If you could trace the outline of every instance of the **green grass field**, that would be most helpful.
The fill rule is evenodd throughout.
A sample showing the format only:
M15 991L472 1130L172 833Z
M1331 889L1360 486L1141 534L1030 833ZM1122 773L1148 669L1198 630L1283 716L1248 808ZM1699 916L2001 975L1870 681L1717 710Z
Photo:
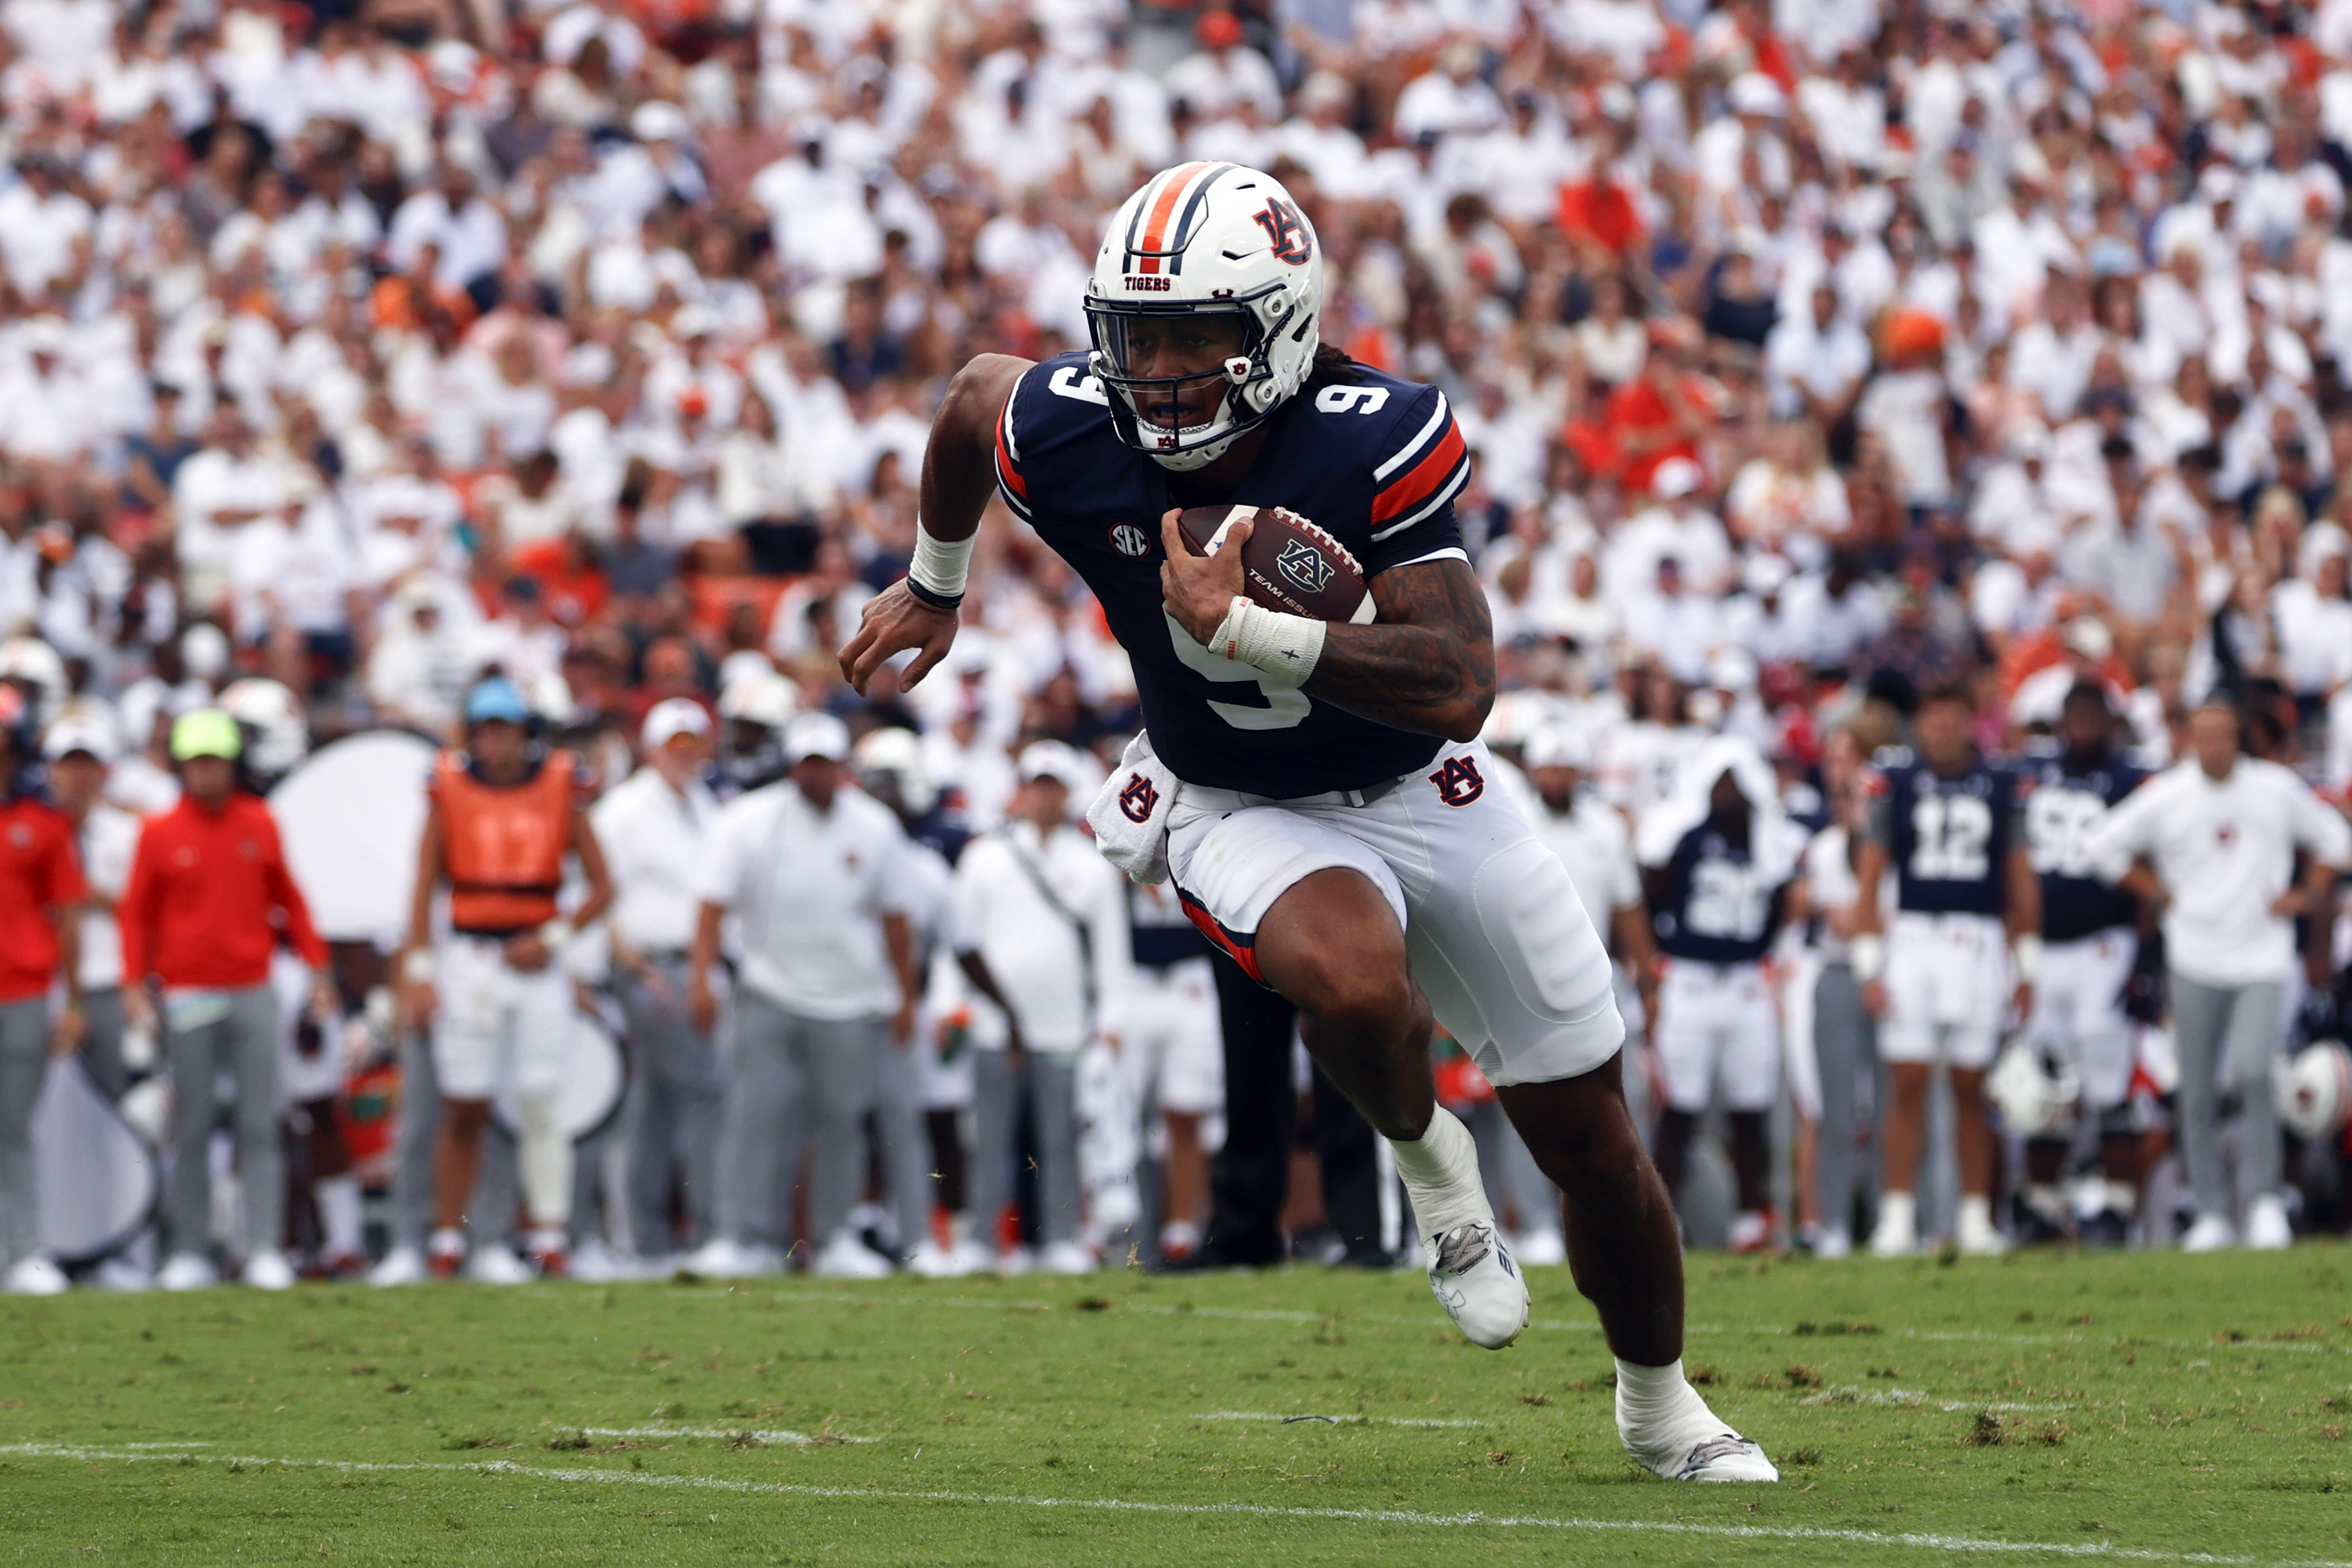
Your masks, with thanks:
M1673 1487L1633 1469L1611 1427L1608 1356L1564 1270L1536 1270L1536 1323L1514 1349L1487 1354L1460 1342L1416 1276L1328 1272L837 1286L819 1281L372 1291L357 1288L0 1301L0 1557L9 1562L1060 1563L1428 1563L1454 1551L1514 1562L1927 1563L1986 1553L2266 1563L2352 1561L2352 1253L2331 1244L2266 1256L2041 1256L1994 1262L1691 1262L1690 1364L1719 1411L1768 1446L1786 1475L1779 1488Z

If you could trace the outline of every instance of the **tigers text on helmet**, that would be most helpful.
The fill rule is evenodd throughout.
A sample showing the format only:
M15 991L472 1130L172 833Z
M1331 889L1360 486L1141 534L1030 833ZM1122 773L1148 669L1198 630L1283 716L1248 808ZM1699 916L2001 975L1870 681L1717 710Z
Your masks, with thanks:
M1240 434L1260 423L1307 382L1319 342L1322 256L1313 227L1282 183L1264 172L1229 162L1192 162L1161 172L1127 200L1114 217L1097 257L1085 304L1092 343L1090 369L1108 394L1113 425L1120 441L1173 470L1198 469L1223 455Z

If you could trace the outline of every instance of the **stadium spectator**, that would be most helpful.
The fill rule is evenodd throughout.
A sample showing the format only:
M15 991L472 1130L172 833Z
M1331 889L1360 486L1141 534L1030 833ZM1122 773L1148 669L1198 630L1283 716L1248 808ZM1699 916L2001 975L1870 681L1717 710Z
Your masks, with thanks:
M49 1055L72 1051L80 1044L84 1024L80 1000L78 924L86 887L68 817L31 790L26 741L31 730L26 701L16 686L0 684L0 1288L16 1294L48 1295L66 1290L67 1279L43 1249L38 1231L39 1195L30 1126ZM62 977L68 1003L53 1016L49 993Z
M2162 913L2180 1077L2179 1139L2198 1215L2181 1245L2189 1250L2231 1246L2242 1235L2221 1141L2222 1097L2234 1088L2243 1125L2240 1182L2249 1197L2242 1236L2249 1247L2283 1248L2293 1239L2282 1196L2279 1130L2267 1078L2277 1050L2296 957L2295 919L2332 907L2336 875L2352 855L2352 830L2284 767L2242 751L2244 717L2230 702L2213 699L2198 706L2189 722L2189 756L2133 793L2095 831L2090 849L2103 873ZM2330 989L2331 920L2315 920L2303 945L2305 977L2315 990Z
M698 909L698 885L719 807L702 776L710 758L711 720L702 706L686 698L668 698L649 709L638 736L639 767L597 802L589 818L605 853L615 893L609 929L612 960L632 1069L625 1140L627 1237L638 1260L655 1262L699 1247L710 1238L716 1197L722 1080L715 1040L687 1015L689 962Z
M223 1072L235 1079L235 1132L244 1227L231 1243L245 1283L265 1291L289 1288L295 1275L281 1249L285 1178L279 1120L279 1003L269 983L270 957L281 939L290 944L313 973L309 1007L322 1019L340 1010L322 944L287 864L268 807L242 786L238 769L244 744L236 723L225 710L206 706L174 721L170 747L185 793L176 807L144 823L118 909L127 1014L133 1028L156 1030L158 1010L176 1095L165 1209L168 1255L156 1279L163 1290L197 1289L213 1282L211 1144L218 1111L210 1087Z
M958 862L954 894L960 959L971 981L992 1003L994 1027L979 1036L971 1184L974 1216L982 1226L992 1226L1014 1196L1018 1127L1024 1111L1035 1142L1036 1210L1032 1218L1040 1248L1002 1247L994 1265L1002 1272L1021 1272L1034 1263L1050 1273L1091 1272L1097 1260L1076 1239L1081 1218L1076 1145L1076 1058L1098 1037L1118 1047L1129 1002L1131 966L1127 910L1118 878L1074 825L1076 804L1091 798L1099 776L1073 747L1043 740L1023 749L1005 827L971 843Z
M782 757L788 777L731 800L717 819L696 881L699 903L688 991L693 1026L708 1034L719 1025L720 930L730 913L740 925L741 948L731 1009L732 1053L720 1153L716 1235L690 1259L696 1271L726 1278L771 1271L782 1265L790 1228L789 1199L804 1141L814 1144L807 1206L812 1270L841 1278L879 1278L892 1267L845 1226L863 1185L866 1117L874 1106L881 1053L911 1039L920 986L898 864L907 849L904 831L887 808L845 785L851 736L831 714L800 714L784 730Z
M604 915L614 892L598 841L582 809L580 767L572 752L533 745L531 707L511 680L496 674L476 684L465 700L465 750L444 752L430 781L408 929L398 964L410 1028L431 1028L434 1074L441 1098L434 1168L434 1228L425 1262L436 1278L449 1278L469 1263L477 1279L509 1284L529 1276L512 1252L478 1235L469 1258L464 1225L474 1195L493 1095L503 1086L514 1092L530 1261L545 1275L567 1272L573 1171L570 1138L561 1124L561 1092L570 1057L574 1001L563 954L580 929ZM569 861L576 862L586 893L567 916L557 903ZM446 883L448 936L435 941L435 896Z

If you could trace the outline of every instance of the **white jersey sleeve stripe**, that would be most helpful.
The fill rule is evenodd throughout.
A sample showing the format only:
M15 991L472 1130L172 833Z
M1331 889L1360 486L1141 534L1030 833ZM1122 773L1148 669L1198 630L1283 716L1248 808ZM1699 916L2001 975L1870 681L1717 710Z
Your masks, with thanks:
M1373 472L1373 480L1376 486L1386 482L1392 474L1413 457L1444 426L1450 413L1446 401L1442 392L1438 396L1433 413L1426 423L1409 444L1379 465Z

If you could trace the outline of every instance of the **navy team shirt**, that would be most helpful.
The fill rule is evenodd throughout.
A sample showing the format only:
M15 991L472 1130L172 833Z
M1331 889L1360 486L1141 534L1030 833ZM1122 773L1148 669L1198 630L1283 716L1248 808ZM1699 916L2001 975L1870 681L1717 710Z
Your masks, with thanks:
M1652 918L1659 947L1668 957L1716 964L1753 963L1763 958L1784 915L1786 883L1773 884L1756 864L1748 845L1736 845L1710 823L1703 822L1685 834L1663 869L1666 891Z
M2031 790L2024 801L2025 842L2042 893L2042 934L2049 942L2074 941L2137 923L2137 901L2131 894L2097 878L2088 851L2090 836L2107 812L2148 777L2145 771L2118 758L2108 758L2089 768L2075 768L2061 749L2053 748L2029 756L2024 775Z
M2016 775L2005 766L1979 759L1957 778L1941 777L1904 747L1895 747L1880 757L1872 786L1876 793L1870 821L1871 837L1885 848L1898 879L1897 908L1907 913L2003 915L2007 906L2006 862L2009 848L2018 841L2021 791Z
M1440 737L1394 728L1263 680L1255 667L1210 653L1168 616L1162 603L1160 517L1171 507L1213 504L1286 507L1330 532L1355 555L1369 578L1393 567L1440 559L1465 559L1453 504L1470 469L1464 441L1441 392L1358 366L1350 381L1300 391L1267 419L1268 437L1249 473L1228 496L1205 497L1115 436L1106 391L1088 371L1083 351L1041 361L1020 377L995 429L995 466L1000 495L1082 577L1103 608L1109 628L1130 657L1153 749L1183 781L1281 800L1368 787L1427 767L1444 743Z

